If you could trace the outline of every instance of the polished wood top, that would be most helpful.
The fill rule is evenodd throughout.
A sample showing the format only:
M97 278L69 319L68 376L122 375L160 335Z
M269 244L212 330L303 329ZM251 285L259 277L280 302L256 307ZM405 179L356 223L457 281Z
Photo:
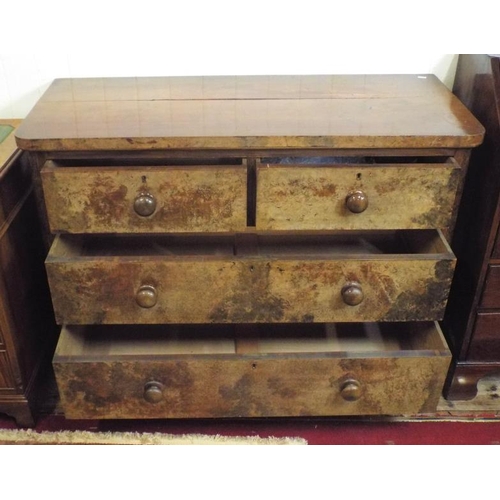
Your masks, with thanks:
M15 136L14 132L16 128L21 124L21 120L17 119L0 119L0 168L4 165L11 156L16 152L17 148Z
M196 148L246 149L251 148L465 148L481 144L484 129L459 100L433 75L335 75L331 76L242 76L56 79L16 131L17 144L24 150L129 150L133 149Z

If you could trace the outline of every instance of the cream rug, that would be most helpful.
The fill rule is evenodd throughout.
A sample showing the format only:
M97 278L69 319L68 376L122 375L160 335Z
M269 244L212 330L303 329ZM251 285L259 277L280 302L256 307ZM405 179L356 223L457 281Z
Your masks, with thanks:
M0 444L39 445L308 445L307 441L302 438L289 437L281 438L274 437L264 438L256 436L237 436L203 435L194 434L178 435L158 433L108 432L72 431L48 432L38 432L29 429L27 430L0 430Z

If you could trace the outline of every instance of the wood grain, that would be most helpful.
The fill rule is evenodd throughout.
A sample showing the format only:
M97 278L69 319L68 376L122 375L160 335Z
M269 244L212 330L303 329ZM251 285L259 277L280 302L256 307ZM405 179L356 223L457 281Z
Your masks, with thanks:
M147 167L60 167L49 161L41 171L46 205L51 228L55 232L86 233L141 233L242 231L246 228L247 210L246 204L247 192L247 175L245 166L231 166ZM154 197L156 207L152 215L140 216L134 209L134 200L144 194Z
M458 100L432 75L356 75L348 76L231 77L74 79L56 80L29 114L16 134L18 146L30 150L142 150L179 148L183 149L218 148L224 149L287 148L402 148L442 147L461 148L477 145L482 141L483 128Z
M424 165L378 165L374 166L320 165L279 165L259 164L257 170L257 206L256 229L261 230L313 230L406 229L445 228L449 227L461 171L455 163L451 162L446 164ZM362 191L368 199L368 208L361 213L351 213L346 204L347 195L355 191Z
M179 255L173 247L158 245L156 255L151 255L139 246L137 252L120 255L117 249L127 244L125 240L116 241L116 248L93 255L79 255L77 247L74 254L59 256L57 248L66 240L63 236L57 240L46 264L53 302L58 323L80 324L141 323L145 324L176 323L325 322L436 320L443 316L455 264L453 253L431 254L397 254L371 253L373 245L363 240L353 250L344 243L342 252L357 251L352 255L339 253L334 237L329 248L324 242L322 251L311 251L314 241L305 247L285 245L286 251L280 250L280 244L269 245L259 254L246 253L233 255L233 247L228 244L212 254L200 247ZM355 281L361 285L365 298L362 303L354 307L345 304L341 294L343 286ZM158 296L154 307L144 308L137 304L136 295L141 286L154 287Z
M102 352L86 353L86 347L70 354L58 348L54 360L55 374L67 418L186 418L355 415L417 413L435 409L450 360L450 355L438 331L439 326L425 325L420 328L434 328L435 341L442 346L440 350L408 350L352 351L268 354L264 353L198 355L194 354L174 355L157 354L152 343L148 355L114 356ZM343 382L348 378L358 380L362 393L357 401L345 401L341 392ZM155 405L144 400L145 383L155 381L163 387L160 400ZM70 335L85 335L85 331L72 327L63 330L61 340ZM92 344L92 337L79 345ZM401 336L405 338L405 327L401 326ZM94 339L100 339L102 335L93 335ZM411 379L411 391L407 387ZM286 343L286 337L280 340Z

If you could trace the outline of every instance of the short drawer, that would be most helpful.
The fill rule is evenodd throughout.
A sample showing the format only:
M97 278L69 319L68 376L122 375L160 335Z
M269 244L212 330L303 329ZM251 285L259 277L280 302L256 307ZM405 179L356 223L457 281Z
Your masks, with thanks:
M469 348L468 359L478 361L497 361L500 357L500 310L493 312L481 312L476 315L474 330Z
M480 307L483 308L500 309L500 265L490 265L487 272L486 279L481 298L480 303Z
M59 324L247 323L389 321L438 320L443 315L455 266L455 257L439 231L413 231L409 232L368 232L328 235L246 235L234 238L227 236L182 237L172 235L161 238L121 237L81 237L63 234L56 239L46 261L46 266L56 317Z
M427 164L379 164L375 165L359 164L290 164L260 163L257 167L257 181L256 226L258 230L338 230L447 228L450 224L461 169L454 160L449 158L445 163Z
M202 326L190 327L63 327L53 363L63 409L67 418L81 419L103 418L190 418L354 415L383 414L412 414L435 411L450 362L450 354L437 323L419 323L411 325L389 323L378 326L374 324L328 325L284 325L264 326L245 331L232 328Z
M47 162L41 172L45 200L51 230L55 232L78 233L154 233L177 232L221 232L245 230L247 218L247 177L246 166L240 161L240 165L133 166L63 166L51 161Z

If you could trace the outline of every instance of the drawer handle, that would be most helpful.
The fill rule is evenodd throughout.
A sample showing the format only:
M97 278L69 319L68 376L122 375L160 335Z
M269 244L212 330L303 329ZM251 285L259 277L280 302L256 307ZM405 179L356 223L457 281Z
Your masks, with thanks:
M151 194L147 193L142 193L138 196L137 196L134 202L134 209L137 214L142 217L146 217L151 215L155 212L156 208L156 200Z
M362 388L360 382L353 378L349 378L344 380L340 388L340 393L343 399L347 401L354 401L358 400L361 396L362 392Z
M367 209L368 205L368 197L364 192L360 190L356 190L348 194L345 202L348 209L350 211L353 213L362 213Z
M154 286L148 285L142 285L137 292L136 297L136 301L139 306L143 308L150 308L156 305L157 301L157 292Z
M155 404L159 403L163 398L163 391L164 387L161 383L154 381L150 381L145 384L144 389L144 398L148 403Z
M344 303L351 306L355 306L360 304L363 300L364 296L361 285L356 282L352 282L347 284L342 288L341 293Z

